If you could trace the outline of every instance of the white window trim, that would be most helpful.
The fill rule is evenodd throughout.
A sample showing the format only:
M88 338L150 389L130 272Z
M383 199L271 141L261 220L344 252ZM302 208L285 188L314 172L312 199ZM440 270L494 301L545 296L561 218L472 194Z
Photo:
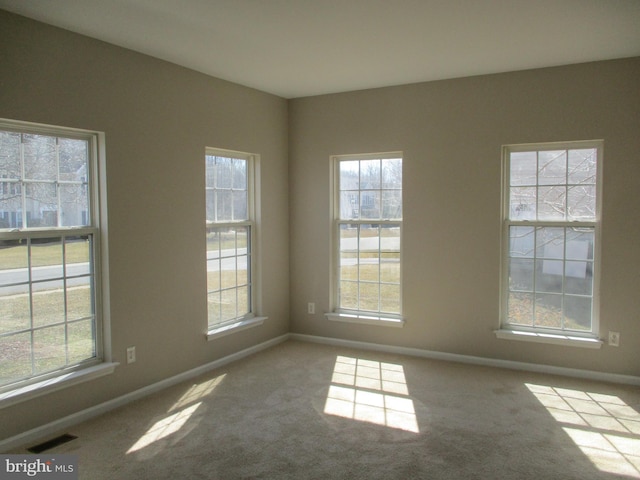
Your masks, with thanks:
M331 256L331 277L330 300L333 311L324 314L327 320L338 322L389 327L402 328L405 323L405 317L401 314L397 315L383 313L379 314L375 312L344 309L339 308L339 286L340 254L338 250L340 243L339 237L340 233L339 224L345 222L340 217L340 171L339 167L340 161L351 160L360 160L394 158L400 158L404 161L404 156L402 151L358 154L334 155L330 157L331 173L331 186L330 209L332 213ZM400 309L402 313L403 284L402 280L403 264L403 244L404 240L403 229L404 220L391 221L385 220L363 220L352 221L348 223L375 224L400 224L400 261L401 269L400 292Z
M207 333L207 340L213 340L222 337L244 330L262 325L269 317L259 316L254 316L236 320L218 327L209 329Z
M349 313L345 311L338 312L333 312L325 313L325 316L328 320L338 322L371 325L389 327L402 328L405 323L405 319L401 317L380 316L362 313Z
M528 144L506 145L502 147L502 176L501 194L502 214L500 296L500 313L499 328L493 332L498 339L511 340L599 349L603 343L599 336L599 291L601 247L602 177L602 167L604 148L604 140L597 140L560 142L545 142ZM523 326L507 322L508 309L509 265L509 227L514 224L526 226L553 225L560 227L574 227L585 225L594 228L594 270L592 302L591 332L583 332L571 330ZM509 219L510 206L508 189L510 184L509 153L515 152L553 150L564 149L579 149L582 148L596 148L598 152L596 179L596 217L594 222L560 221L556 222L536 221L514 221Z
M560 333L554 333L536 332L520 330L499 329L494 332L498 339L522 341L536 343L551 344L565 346L599 349L603 345L603 341L597 338L591 337L583 337L568 335L564 335Z
M0 129L22 133L26 132L40 135L61 136L88 140L91 151L88 173L90 188L90 203L91 215L94 220L91 226L83 227L55 227L61 235L91 233L94 238L93 246L94 290L96 333L95 345L96 355L94 359L43 375L35 376L15 384L14 388L3 389L0 393L0 408L2 408L106 375L111 374L119 364L112 361L110 326L109 277L108 263L107 218L105 142L105 134L101 132L0 118ZM7 237L24 235L26 231L30 237L51 236L52 228L33 228L24 230L13 230L4 235Z
M260 184L259 179L260 155L232 150L210 147L206 147L205 155L245 159L248 163L247 175L248 215L248 220L232 222L213 222L207 221L207 227L244 226L250 226L251 231L250 238L250 270L251 274L250 283L250 313L242 317L211 325L207 322L207 326L205 335L208 341L229 335L250 328L262 325L268 317L258 315L262 307L261 297L260 252L260 238L259 234L260 214L260 209L257 201L260 197Z
M61 371L57 376L19 387L0 394L0 409L47 394L105 376L113 373L120 364L116 362L105 362L78 370Z

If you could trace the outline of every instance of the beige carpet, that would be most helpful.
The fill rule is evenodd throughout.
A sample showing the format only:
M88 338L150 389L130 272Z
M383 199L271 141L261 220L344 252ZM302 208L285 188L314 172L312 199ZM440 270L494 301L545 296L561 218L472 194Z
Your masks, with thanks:
M75 439L46 452L79 454L80 478L89 480L110 479L367 479L608 479L640 478L640 388L451 363L290 341L62 432L79 436Z

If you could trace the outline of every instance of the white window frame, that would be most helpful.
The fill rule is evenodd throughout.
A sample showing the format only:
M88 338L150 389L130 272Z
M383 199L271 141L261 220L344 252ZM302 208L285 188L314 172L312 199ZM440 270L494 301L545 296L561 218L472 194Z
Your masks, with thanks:
M10 384L0 387L0 409L16 403L112 373L119 364L111 361L109 326L107 251L106 220L106 171L104 157L104 134L99 132L6 119L0 119L0 130L25 134L32 134L63 138L80 139L88 142L89 150L89 160L87 176L90 224L85 226L24 227L26 212L23 212L23 222L20 228L0 229L0 239L7 240L24 239L30 244L33 239L44 238L87 236L91 238L91 276L92 300L94 305L95 329L95 355L90 359L70 364L43 374L35 374ZM32 324L28 330L32 332L39 329ZM21 181L21 191L25 191L25 183ZM32 284L33 279L29 276L28 285ZM62 287L66 290L66 279ZM58 224L61 216L58 210Z
M403 152L384 152L380 153L337 155L330 157L332 172L332 189L331 202L332 222L331 299L332 311L325 314L326 318L331 321L400 328L405 324L402 307L402 265L403 219L341 219L340 188L340 162L347 161L379 160L400 158L404 163ZM399 313L391 313L375 311L340 308L340 226L343 224L372 225L370 224L395 226L399 227L400 243L399 249L400 255ZM379 279L378 285L384 284Z
M502 183L502 225L500 299L500 328L494 332L498 338L504 339L590 348L600 348L603 342L599 338L599 295L602 186L603 140L593 140L591 141L554 142L530 144L506 145L502 147L503 178ZM516 226L533 227L537 233L537 228L548 227L573 228L585 227L594 230L593 263L593 276L591 300L591 331L559 327L544 327L511 323L508 320L510 246L509 229ZM518 152L537 152L567 150L596 149L597 155L595 188L596 186L595 216L593 220L579 220L515 220L510 218L510 154ZM571 185L568 180L564 183L568 189ZM562 263L566 262L566 257L562 256ZM542 184L536 183L536 189ZM563 273L563 286L565 277ZM562 297L566 295L563 290ZM533 295L536 291L534 286Z
M205 147L205 157L210 156L245 160L247 164L247 219L235 221L219 221L206 219L207 233L209 228L226 227L231 228L244 227L248 228L248 255L249 261L247 266L248 300L248 312L244 315L234 318L214 323L207 322L207 339L211 340L252 327L262 325L267 318L256 314L261 308L260 302L259 261L258 221L259 213L257 198L259 194L258 172L259 166L259 155L255 154L211 147ZM205 182L205 191L215 191L216 187L208 187ZM220 290L210 291L207 280L207 296Z

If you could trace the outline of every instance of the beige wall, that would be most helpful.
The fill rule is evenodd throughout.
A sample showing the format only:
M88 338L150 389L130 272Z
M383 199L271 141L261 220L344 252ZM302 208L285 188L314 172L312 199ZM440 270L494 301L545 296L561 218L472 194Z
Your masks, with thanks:
M294 332L478 356L640 376L640 296L637 289L640 284L640 188L640 58L458 79L299 99L290 102L291 319ZM621 346L593 350L500 340L492 333L499 325L499 303L501 148L503 144L604 139L604 180L601 281L601 336L610 330L621 332ZM403 297L406 326L401 329L329 322L321 313L330 310L330 155L393 151L404 151ZM307 315L306 302L317 302L316 315Z
M288 234L287 103L284 99L225 82L161 61L0 11L0 117L102 131L106 134L111 325L113 358L123 364L112 375L0 410L0 439L11 436L288 332L289 323ZM205 340L206 318L204 155L206 145L261 154L261 232L263 295L263 313L270 317L264 325L210 342ZM127 345L137 347L137 363L124 366Z

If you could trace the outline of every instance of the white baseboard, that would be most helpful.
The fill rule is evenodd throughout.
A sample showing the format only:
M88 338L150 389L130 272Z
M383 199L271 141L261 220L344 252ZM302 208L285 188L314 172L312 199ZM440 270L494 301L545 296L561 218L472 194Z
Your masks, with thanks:
M267 341L190 370L160 381L111 400L102 403L9 438L0 441L0 452L5 452L44 438L55 435L68 428L139 399L200 375L281 343L289 339L289 333Z
M406 347L394 346L326 337L321 337L310 335L290 333L289 338L301 341L337 346L384 352L461 363L540 373L614 383L640 386L640 377L635 376L585 370L554 366L472 356L449 353Z

